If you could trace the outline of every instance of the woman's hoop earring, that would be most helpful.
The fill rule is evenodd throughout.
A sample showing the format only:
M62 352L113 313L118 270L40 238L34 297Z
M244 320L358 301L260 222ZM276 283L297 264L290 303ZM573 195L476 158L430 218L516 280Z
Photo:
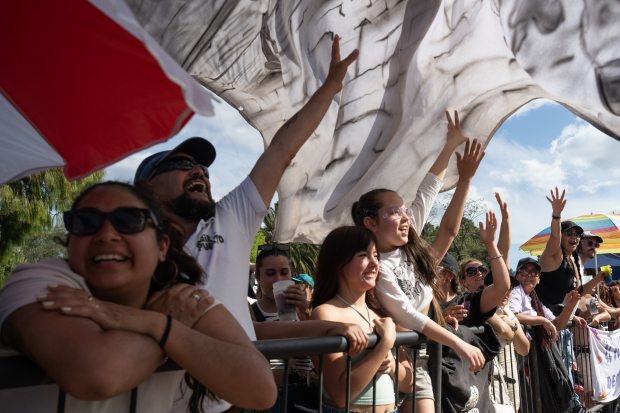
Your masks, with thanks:
M175 270L174 275L169 281L165 282L160 282L156 277L156 273L159 271L156 271L160 268L159 264L156 270L152 276L153 281L158 284L161 285L167 285L171 283L175 280L178 275L178 267L176 263L174 261L170 260L166 260L165 262L167 263L171 263L174 267Z

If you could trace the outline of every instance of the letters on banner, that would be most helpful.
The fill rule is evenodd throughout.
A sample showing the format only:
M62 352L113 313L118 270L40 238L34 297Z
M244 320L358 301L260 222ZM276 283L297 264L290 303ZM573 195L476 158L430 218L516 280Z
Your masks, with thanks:
M607 402L612 401L620 396L620 330L609 332L589 328L590 344L591 369L592 375L593 397L596 401Z

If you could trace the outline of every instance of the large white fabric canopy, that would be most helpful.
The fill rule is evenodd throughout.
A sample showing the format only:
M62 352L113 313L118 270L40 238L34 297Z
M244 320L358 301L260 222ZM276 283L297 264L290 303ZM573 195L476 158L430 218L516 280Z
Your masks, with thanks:
M306 0L188 0L184 1L126 0L141 25L194 78L236 108L250 124L261 132L267 147L278 128L305 104L326 77L334 33L341 37L342 56L359 47L360 57L349 69L343 92L335 97L325 119L288 168L278 188L280 203L275 237L282 241L321 242L330 229L350 222L350 206L361 194L378 186L394 189L409 203L414 198L418 185L445 143L446 127L444 109L459 109L465 135L487 144L503 121L519 107L537 97L555 100L614 138L620 139L620 3L616 1L530 0L408 0L346 0L328 1ZM443 190L453 187L458 179L454 158L445 179Z

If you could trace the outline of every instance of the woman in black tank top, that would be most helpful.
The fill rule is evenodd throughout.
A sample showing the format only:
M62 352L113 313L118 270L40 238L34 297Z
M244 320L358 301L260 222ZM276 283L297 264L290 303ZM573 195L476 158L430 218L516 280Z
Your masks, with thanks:
M547 197L552 206L552 217L550 238L540 259L541 273L540 282L536 287L536 292L542 303L549 308L562 303L566 294L580 286L579 259L576 253L583 229L571 221L561 222L561 213L566 203L564 199L565 192L560 196L556 186L555 196L551 190L551 199Z

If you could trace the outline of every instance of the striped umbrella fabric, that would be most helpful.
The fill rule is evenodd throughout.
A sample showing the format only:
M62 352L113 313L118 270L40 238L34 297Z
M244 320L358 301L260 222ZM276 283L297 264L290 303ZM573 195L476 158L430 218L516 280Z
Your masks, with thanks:
M620 215L593 214L595 215L585 215L569 219L574 222L585 230L589 231L602 238L603 242L598 250L597 254L614 253L620 253ZM550 237L550 227L548 227L523 244L520 249L532 255L541 255Z

